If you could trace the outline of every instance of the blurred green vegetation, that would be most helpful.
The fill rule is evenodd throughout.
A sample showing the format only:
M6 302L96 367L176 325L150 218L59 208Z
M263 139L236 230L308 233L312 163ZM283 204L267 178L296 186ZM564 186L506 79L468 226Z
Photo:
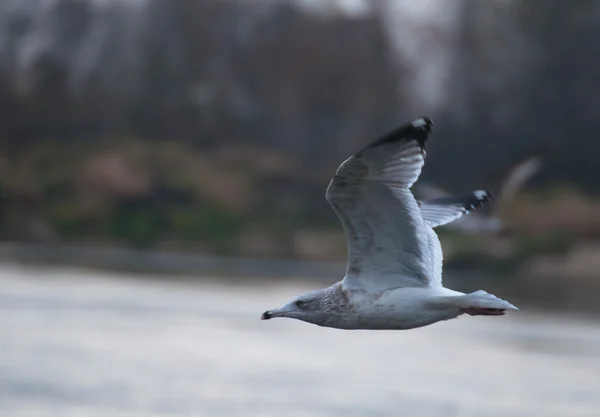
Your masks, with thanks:
M5 162L0 177L0 202L3 224L0 236L20 240L33 240L44 239L45 235L31 237L23 227L33 220L42 222L55 238L64 241L84 241L95 240L117 242L142 247L152 247L167 239L179 243L202 242L217 251L233 251L232 240L243 229L242 209L220 201L204 189L202 181L197 181L182 168L185 159L201 164L199 151L191 147L123 140L107 145L79 148L68 146L63 142L46 141L31 145L15 155L0 148L0 156ZM138 180L139 184L129 184L134 176L152 179L145 181ZM173 148L180 154L173 162Z
M262 148L226 146L210 150L201 150L184 142L149 142L129 138L81 147L72 147L63 142L41 141L16 153L0 146L0 158L5 162L0 173L0 209L3 221L0 238L7 240L59 242L100 242L146 248L199 249L206 252L344 260L346 252L343 229L325 199L324 191L332 173L325 171L302 175L294 163L293 155ZM511 205L505 219L512 229L511 236L481 236L465 235L441 228L437 230L444 245L446 264L450 267L485 267L505 273L516 270L533 257L546 254L564 256L579 239L600 236L600 214L597 201L566 187L546 188L519 197Z

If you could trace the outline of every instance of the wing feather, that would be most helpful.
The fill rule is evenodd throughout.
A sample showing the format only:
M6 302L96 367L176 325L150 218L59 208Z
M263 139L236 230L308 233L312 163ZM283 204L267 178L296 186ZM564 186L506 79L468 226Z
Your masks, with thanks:
M343 282L346 287L367 289L373 291L396 287L429 285L431 278L431 259L426 226L421 216L417 202L409 189L418 178L424 163L426 141L434 123L427 117L401 127L376 140L342 163L327 188L326 197L345 229L348 247L348 259L346 275Z
M433 199L424 201L418 201L421 214L425 222L431 227L435 227L447 224L458 219L476 209L491 201L493 197L491 192L486 190L477 190L468 195L443 197Z
M433 228L439 226L444 225L456 220L489 202L492 198L491 192L484 190L477 190L468 195L460 196L450 196L437 198L418 202L422 216L427 228L427 242L430 254L432 272L430 286L442 286L442 281L443 253L440 241L436 233Z
M432 274L431 277L430 286L441 286L442 284L443 253L440 241L436 233L430 225L427 225L427 242L429 250L430 250Z

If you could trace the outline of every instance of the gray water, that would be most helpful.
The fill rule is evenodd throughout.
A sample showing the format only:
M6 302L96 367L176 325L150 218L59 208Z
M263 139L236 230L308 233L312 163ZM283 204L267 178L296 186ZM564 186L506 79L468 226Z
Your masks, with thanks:
M206 283L199 284L137 279L124 276L68 270L27 269L3 265L0 269L0 416L99 416L242 416L246 417L391 416L487 417L600 416L600 321L521 311L505 317L465 317L416 330L375 332L326 329L291 320L258 321L261 312L308 288L310 284L280 284L274 281L254 285Z

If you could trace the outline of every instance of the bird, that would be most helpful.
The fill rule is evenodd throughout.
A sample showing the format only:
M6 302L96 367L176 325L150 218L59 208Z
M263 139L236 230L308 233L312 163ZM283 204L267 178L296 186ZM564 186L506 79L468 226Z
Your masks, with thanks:
M495 196L495 204L486 206L469 216L463 217L447 225L448 229L471 234L488 234L495 235L506 234L511 231L502 218L502 213L510 203L516 194L540 169L550 154L556 150L558 144L553 141L545 141L512 160L508 165L488 175L484 181L487 187ZM449 192L429 183L423 183L415 185L415 193L417 197L428 199L445 198L451 196Z
M477 190L466 195L432 200L416 200L410 189L420 175L426 156L426 145L435 123L428 117L422 117L404 124L378 138L340 164L326 191L326 198L344 228L348 250L346 272L342 280L326 288L311 291L293 298L278 308L268 310L261 314L261 320L289 318L324 327L348 330L409 330L456 318L464 314L472 316L501 316L508 310L519 310L514 305L483 290L465 293L446 288L442 283L443 254L440 242L434 228L451 222L490 201L493 197L489 191Z

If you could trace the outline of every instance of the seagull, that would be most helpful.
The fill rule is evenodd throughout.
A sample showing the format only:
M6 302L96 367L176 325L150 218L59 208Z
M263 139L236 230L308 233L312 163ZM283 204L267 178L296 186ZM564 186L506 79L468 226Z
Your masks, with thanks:
M326 198L344 227L348 249L346 274L342 280L326 288L308 292L294 298L279 308L268 310L262 314L261 319L290 318L325 327L349 330L406 330L425 326L441 321L464 315L502 316L506 310L519 310L514 305L482 290L467 294L442 287L442 248L434 228L449 223L490 201L491 197L489 191L479 190L463 196L421 201L415 199L410 189L419 176L426 156L425 146L434 125L430 118L424 117L399 127L374 141L342 163L337 170L326 191Z
M508 232L508 228L502 220L502 213L517 193L540 169L547 158L557 147L557 142L547 141L529 150L524 154L516 158L508 165L488 176L486 183L495 197L496 204L487 206L469 216L461 218L447 226L448 228L466 233L483 233L498 234ZM415 194L419 197L430 199L446 198L452 194L429 183L421 183L415 186Z

